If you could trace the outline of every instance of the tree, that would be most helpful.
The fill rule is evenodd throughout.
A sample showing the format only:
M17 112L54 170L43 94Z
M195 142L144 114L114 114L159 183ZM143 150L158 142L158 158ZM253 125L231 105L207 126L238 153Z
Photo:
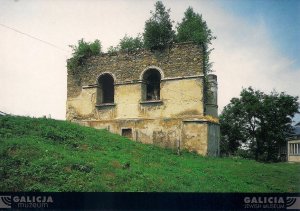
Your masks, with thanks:
M167 10L161 1L157 1L155 5L155 12L151 11L151 18L145 22L145 26L143 35L145 48L152 50L159 49L159 50L163 49L169 44L173 42L175 36L175 32L172 28L172 22L170 19L170 9Z
M206 21L203 21L202 16L197 13L194 12L192 7L189 7L185 12L181 23L178 24L177 29L176 42L181 42L192 41L198 44L203 46L206 49L208 49L208 45L212 43L210 42L217 37L212 36L212 32L208 27Z
M286 140L289 134L291 133L292 129L291 125L294 114L298 112L299 105L297 101L298 98L293 97L284 93L273 92L269 95L264 95L264 103L262 109L263 114L260 119L260 137L261 141L263 144L264 149L263 160L276 160L276 154L278 151L280 146L286 145Z
M233 98L230 104L225 107L221 115L220 116L220 125L222 133L221 143L220 146L220 150L221 154L226 155L234 155L243 142L244 143L245 143L247 139L245 127L243 127L244 123L245 123L244 118L240 118L242 116L238 114L242 111L240 100L236 98Z
M295 97L282 93L273 92L269 95L250 87L247 89L243 89L240 95L240 98L233 98L229 104L224 109L220 117L221 135L221 149L223 154L232 154L236 153L243 143L247 143L248 148L247 150L250 155L257 160L268 161L276 161L278 158L278 153L279 147L284 145L288 135L291 131L291 127L292 119L299 109L298 97Z
M120 40L119 46L120 50L125 50L132 51L143 48L144 43L143 42L142 38L139 34L137 37L134 38L126 35Z
M202 46L204 49L204 68L205 74L211 71L211 64L209 61L209 55L211 51L210 49L209 51L209 45L211 44L212 40L216 39L216 37L212 35L212 31L208 28L206 21L202 20L202 15L195 13L192 7L188 7L184 14L184 17L181 22L177 25L177 29L176 42L183 42L192 41L197 44Z
M209 56L211 52L209 49L209 45L211 44L212 40L216 39L216 37L212 35L212 31L208 27L206 21L202 20L202 15L195 13L192 7L188 7L184 14L182 21L177 25L177 29L176 42L184 42L191 41L203 47L204 67L203 71L204 73L204 101L207 102L209 97L209 86L210 86L208 82L207 75L211 71L212 65L209 60Z

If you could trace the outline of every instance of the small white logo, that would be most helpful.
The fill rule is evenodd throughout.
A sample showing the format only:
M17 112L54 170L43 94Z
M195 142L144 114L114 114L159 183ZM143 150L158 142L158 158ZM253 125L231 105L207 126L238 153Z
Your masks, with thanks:
M12 200L11 202L11 196L0 196L0 208L11 208L11 204Z
M286 209L296 209L296 210L300 209L300 197L287 197L286 200Z

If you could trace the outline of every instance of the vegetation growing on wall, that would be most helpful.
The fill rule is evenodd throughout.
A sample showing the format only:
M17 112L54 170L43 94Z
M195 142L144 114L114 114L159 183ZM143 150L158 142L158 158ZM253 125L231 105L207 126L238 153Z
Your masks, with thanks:
M157 1L155 5L155 11L150 11L151 15L150 19L145 22L145 26L143 36L144 40L145 48L152 50L159 50L163 49L173 42L175 37L175 32L172 28L172 22L170 18L170 9L167 10L161 1Z
M121 50L132 51L140 49L144 47L143 38L139 34L136 38L125 35L120 41L119 45L119 49Z
M83 40L85 39L80 39L82 40L79 40L77 45L70 45L70 46L72 49L72 56L67 62L67 66L68 70L70 70L74 72L78 66L83 65L87 59L88 58L94 55L99 55L101 52L101 42L98 40L93 41L95 42L87 42Z
M207 73L211 71L211 64L209 61L209 55L211 51L208 47L215 38L200 14L194 12L193 8L189 7L185 12L182 20L176 27L177 32L173 30L173 22L170 18L170 9L167 9L160 0L155 3L155 10L150 12L151 16L145 23L144 31L142 36L132 37L126 35L122 38L117 46L111 46L107 49L109 54L115 54L119 51L133 51L141 48L145 48L151 50L163 50L174 42L176 43L192 41L203 48L203 60L205 80L204 93L208 93L209 87L206 77ZM72 59L71 57L68 61L68 70L74 70L79 66L84 64L87 58L93 55L98 55L101 51L101 44L99 40L89 44L82 39L78 41L78 45L70 46L73 51ZM208 96L204 95L204 101L207 101Z
M204 57L205 55L204 62L205 70L207 73L211 71L211 65L209 62L209 53L210 55L209 45L211 44L212 40L216 39L216 37L212 35L212 31L208 28L206 21L202 20L202 15L195 13L192 7L190 7L184 12L184 17L177 27L176 42L183 42L192 41L197 44L203 47L204 51Z
M144 48L144 44L143 39L141 35L139 35L136 37L130 37L132 36L125 35L120 41L118 45L116 47L112 46L109 47L107 53L110 54L115 54L119 51L125 51L129 52Z
M195 13L192 7L189 7L185 12L181 23L178 24L177 29L176 42L181 42L192 41L200 45L202 45L207 49L209 44L211 44L211 41L216 38L212 35L212 32L208 27L206 23L202 18L202 15Z
M107 53L111 55L116 54L117 54L117 53L119 50L119 46L113 47L115 46L111 46L107 49Z

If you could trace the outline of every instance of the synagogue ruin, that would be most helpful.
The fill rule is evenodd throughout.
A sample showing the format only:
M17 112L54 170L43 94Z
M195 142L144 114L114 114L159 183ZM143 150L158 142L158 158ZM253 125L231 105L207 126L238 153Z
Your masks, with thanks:
M106 129L111 132L125 136L135 141L180 150L192 151L202 155L219 156L219 133L217 95L217 76L210 73L207 77L209 92L208 99L204 101L204 90L203 51L200 46L190 42L175 44L162 52L151 51L143 49L131 52L119 52L115 54L104 54L92 57L75 72L68 71L67 96L67 120L99 129Z

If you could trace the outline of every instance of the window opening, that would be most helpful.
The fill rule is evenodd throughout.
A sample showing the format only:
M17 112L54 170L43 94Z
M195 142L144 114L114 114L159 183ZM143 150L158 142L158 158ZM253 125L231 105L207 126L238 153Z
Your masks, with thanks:
M113 77L109 74L104 74L100 76L98 80L97 100L97 104L112 103L114 103L114 81Z

